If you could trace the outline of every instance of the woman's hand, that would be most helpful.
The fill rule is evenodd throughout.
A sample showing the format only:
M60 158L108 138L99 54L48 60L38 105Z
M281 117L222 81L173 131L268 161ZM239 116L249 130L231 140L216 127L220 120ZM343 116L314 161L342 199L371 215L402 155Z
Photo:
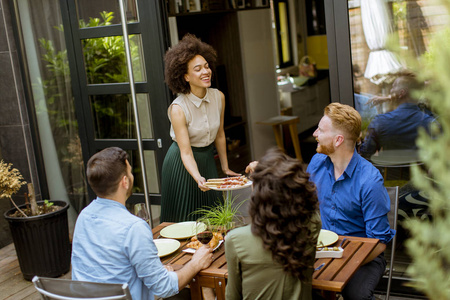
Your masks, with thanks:
M229 169L223 170L223 172L228 176L241 176L241 174L235 172Z
M253 173L258 163L258 161L252 161L254 162L248 163L250 164L246 167L245 172L248 173Z
M210 190L210 188L209 188L205 185L206 181L207 180L203 177L200 177L196 180L199 188L201 190L204 192Z

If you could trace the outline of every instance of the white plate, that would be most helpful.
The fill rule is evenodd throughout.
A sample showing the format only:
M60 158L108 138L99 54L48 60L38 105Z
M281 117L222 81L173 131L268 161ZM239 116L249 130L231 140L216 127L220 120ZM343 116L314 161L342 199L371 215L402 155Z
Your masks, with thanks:
M328 246L334 243L338 240L338 235L332 231L321 229L319 235L317 243L317 245L321 247L324 246Z
M248 181L243 185L239 185L234 187L228 188L221 188L210 186L209 188L213 190L220 191L228 191L242 189L248 187L252 185L252 181Z
M191 253L192 254L196 252L196 249L188 248L184 249L182 251L187 253ZM223 242L223 240L220 240L218 244L213 250L214 251L218 249Z
M187 222L183 222L170 225L164 228L159 232L162 237L176 239L185 239L189 238L193 236L198 232L202 232L206 229L206 225L202 223L198 223L194 221L191 221Z
M158 256L161 257L166 256L173 253L174 252L179 249L180 246L180 242L176 240L172 239L155 239L154 242L158 251Z

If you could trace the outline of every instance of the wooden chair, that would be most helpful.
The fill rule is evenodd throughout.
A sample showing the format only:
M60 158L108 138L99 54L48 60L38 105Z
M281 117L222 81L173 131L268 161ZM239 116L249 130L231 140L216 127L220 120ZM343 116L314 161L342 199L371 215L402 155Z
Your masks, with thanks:
M128 285L127 283L123 284L114 284L79 281L66 279L48 278L35 276L32 280L36 289L41 295L44 300L56 299L61 300L79 300L83 299L110 300L132 300Z

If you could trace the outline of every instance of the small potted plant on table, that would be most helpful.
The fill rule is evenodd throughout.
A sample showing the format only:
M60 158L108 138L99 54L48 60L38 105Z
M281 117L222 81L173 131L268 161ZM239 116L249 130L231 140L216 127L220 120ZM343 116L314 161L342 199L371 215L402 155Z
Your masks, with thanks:
M232 196L231 192L223 192L223 200L217 201L215 205L209 207L205 207L194 212L192 214L199 216L198 222L203 222L209 224L213 227L215 232L220 232L224 235L230 230L236 227L240 226L244 224L244 220L239 211L240 206L245 203L246 199L239 203L237 203L237 196L233 197Z
M8 221L19 262L20 267L23 275L26 280L31 280L35 275L47 277L57 277L69 271L71 250L69 238L67 212L69 204L63 201L42 201L36 202L33 185L28 183L29 194L26 197L28 203L18 206L12 198L12 195L18 192L21 187L26 183L19 171L1 160L0 163L0 198L8 198L15 207L4 213L4 217Z

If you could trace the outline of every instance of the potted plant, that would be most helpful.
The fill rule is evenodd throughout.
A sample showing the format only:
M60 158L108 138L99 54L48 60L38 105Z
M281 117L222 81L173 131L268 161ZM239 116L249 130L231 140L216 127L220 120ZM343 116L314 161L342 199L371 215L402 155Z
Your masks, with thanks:
M244 220L242 216L239 211L239 209L246 200L244 200L239 203L237 203L238 196L232 197L231 192L223 192L223 200L218 200L214 206L205 207L195 211L191 214L199 216L198 222L203 222L209 224L215 228L217 232L221 232L223 234L236 227L240 226L244 224Z
M67 212L69 204L63 201L36 201L33 185L28 183L28 195L26 195L27 203L17 206L11 196L18 192L21 187L26 183L19 171L3 161L0 161L0 198L6 198L10 200L14 207L4 213L4 217L8 221L19 262L20 267L23 275L26 280L31 280L35 275L47 277L57 277L69 271L71 250L69 238Z

